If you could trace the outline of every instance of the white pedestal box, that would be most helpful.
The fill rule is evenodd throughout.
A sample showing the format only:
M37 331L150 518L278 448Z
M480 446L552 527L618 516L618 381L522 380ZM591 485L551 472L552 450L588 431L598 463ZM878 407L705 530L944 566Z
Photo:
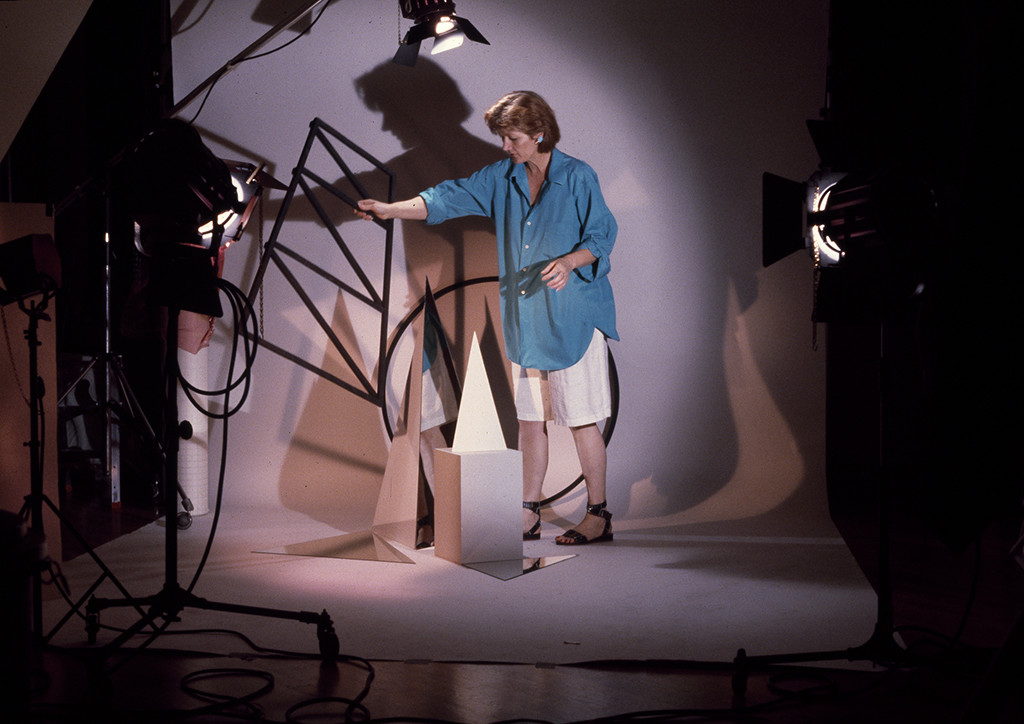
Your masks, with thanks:
M522 527L522 456L519 450L470 451L456 452L450 447L435 450L435 555L459 564L523 559Z

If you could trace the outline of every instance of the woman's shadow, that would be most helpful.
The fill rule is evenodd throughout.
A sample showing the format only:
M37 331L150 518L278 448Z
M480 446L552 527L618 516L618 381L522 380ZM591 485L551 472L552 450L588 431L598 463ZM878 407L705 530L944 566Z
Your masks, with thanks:
M405 151L385 163L396 173L396 198L403 199L413 197L423 190L448 179L462 178L504 157L497 144L488 143L467 131L463 124L470 120L471 109L455 82L438 65L427 59L420 59L414 69L388 62L380 65L355 80L357 91L368 108L381 114L381 129L396 136ZM432 289L438 290L456 281L496 273L493 227L491 220L481 217L469 217L450 221L438 226L428 226L421 222L403 222L402 235L411 294L417 301L424 293L423 280L429 276Z

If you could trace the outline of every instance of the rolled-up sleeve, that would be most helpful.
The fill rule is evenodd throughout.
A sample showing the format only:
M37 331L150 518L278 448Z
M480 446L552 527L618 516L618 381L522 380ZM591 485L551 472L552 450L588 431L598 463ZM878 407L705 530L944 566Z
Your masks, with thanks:
M578 268L577 272L585 281L593 281L607 275L610 270L610 256L617 234L617 225L603 198L596 173L587 165L577 171L574 182L577 186L573 194L581 229L581 238L577 248L588 249L596 258L596 262L590 265Z
M493 217L493 206L495 193L494 186L493 171L489 166L466 178L445 181L420 193L426 204L428 213L426 223L431 225L441 223L450 219L466 216L480 216Z

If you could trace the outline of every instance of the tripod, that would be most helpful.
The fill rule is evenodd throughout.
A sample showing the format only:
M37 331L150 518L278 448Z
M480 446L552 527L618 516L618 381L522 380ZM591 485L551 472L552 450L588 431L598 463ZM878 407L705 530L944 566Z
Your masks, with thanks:
M112 318L112 280L113 276L111 243L112 231L110 199L107 195L104 202L105 226L103 287L104 293L104 347L102 356L94 356L69 385L58 400L59 406L77 386L97 365L102 364L104 392L104 457L105 473L111 487L111 503L118 506L121 502L121 438L116 426L127 419L135 422L146 442L159 448L159 444L142 406L134 393L124 370L122 358L113 351L111 322ZM179 484L178 489L184 511L179 518L179 525L186 529L191 523L191 512L195 507ZM71 196L58 207L58 211L79 196L81 192ZM124 404L115 400L112 392L116 387ZM113 419L116 411L118 420Z
M166 455L139 401L133 391L124 369L121 357L110 350L108 341L107 349L102 357L94 357L75 379L59 401L63 401L85 376L102 360L104 365L106 379L105 405L105 459L112 490L112 503L120 503L119 467L120 463L120 436L114 434L115 423L112 414L117 412L120 422L129 419L135 422L143 436L162 459ZM177 515L177 525L184 529L192 524L191 514L194 505L176 479L176 491L180 498L183 511ZM116 402L110 393L115 385L125 403Z
M43 385L38 373L38 348L41 344L38 335L39 321L49 321L46 309L56 290L52 280L40 275L42 297L37 300L23 296L18 299L19 308L28 315L29 321L25 334L29 349L30 409L30 440L27 445L30 452L30 491L20 512L22 518L28 519L39 537L44 538L43 510L45 505L57 518L63 528L70 532L101 570L101 575L45 637L42 633L43 627L42 600L42 570L35 570L33 577L32 598L33 602L32 617L33 632L37 640L47 642L55 635L105 579L110 579L126 598L130 595L128 591L48 496L43 491L43 467L40 425L42 398L44 394Z
M324 659L336 657L341 647L326 609L319 614L301 611L289 611L211 601L197 596L180 585L178 579L178 526L172 523L177 507L176 487L168 483L177 480L177 457L178 437L176 388L178 376L177 351L177 325L178 309L169 310L166 340L166 352L164 373L166 404L165 424L163 428L166 445L162 457L162 500L165 519L165 535L164 586L158 593L142 598L116 600L92 597L87 606L87 632L89 643L95 643L99 625L99 614L102 609L125 606L149 607L139 620L107 645L111 648L118 647L148 626L154 626L160 617L168 622L178 620L178 614L186 607L299 621L316 625L319 650Z

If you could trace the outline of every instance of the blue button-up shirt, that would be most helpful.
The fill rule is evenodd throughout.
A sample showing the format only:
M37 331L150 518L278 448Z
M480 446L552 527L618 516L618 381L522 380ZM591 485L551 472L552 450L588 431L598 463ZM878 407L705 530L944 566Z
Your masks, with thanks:
M547 370L568 368L582 357L591 342L595 328L617 340L613 293L608 278L610 255L618 227L602 196L595 171L587 164L554 149L552 154L547 178L534 205L530 205L530 192L525 167L508 159L492 164L464 179L446 181L421 193L428 211L427 224L436 224L452 218L471 215L488 216L496 222L503 335L508 358L524 367ZM593 264L576 269L562 291L549 289L540 274L549 261L580 248L588 249L596 259Z

